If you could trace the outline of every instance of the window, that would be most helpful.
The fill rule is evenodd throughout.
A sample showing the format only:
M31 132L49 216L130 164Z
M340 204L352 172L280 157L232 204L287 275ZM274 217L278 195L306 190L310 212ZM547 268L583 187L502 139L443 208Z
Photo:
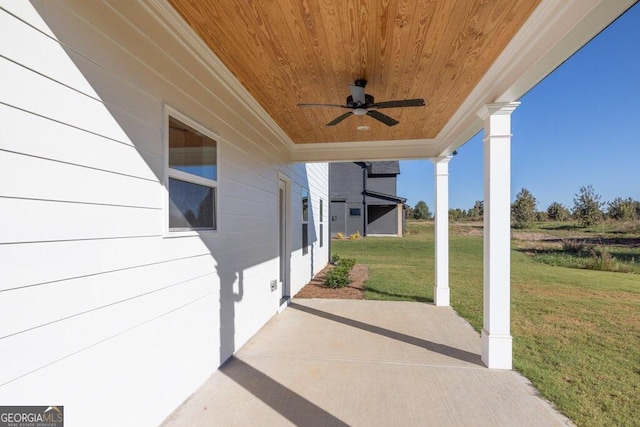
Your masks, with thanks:
M308 253L308 229L309 207L309 194L307 190L303 190L302 195L302 252L304 256Z
M216 230L217 174L217 142L214 135L185 118L177 119L171 114L168 119L168 148L167 152L168 164L167 173L168 207L168 227L170 232Z
M323 239L324 234L323 213L323 199L320 199L319 204L319 235L320 233L319 240L319 246L323 248L324 241L324 237Z
M349 211L349 215L352 216L358 217L361 216L361 209L359 208L350 208Z

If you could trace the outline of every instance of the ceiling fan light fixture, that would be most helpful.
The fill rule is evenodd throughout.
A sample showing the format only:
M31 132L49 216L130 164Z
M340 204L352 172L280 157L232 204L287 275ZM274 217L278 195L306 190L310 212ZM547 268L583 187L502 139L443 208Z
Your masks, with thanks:
M366 115L368 111L366 108L359 108L361 107L353 109L353 114L357 115L358 116Z
M363 125L357 127L357 130L361 131L365 131L369 130L369 126Z

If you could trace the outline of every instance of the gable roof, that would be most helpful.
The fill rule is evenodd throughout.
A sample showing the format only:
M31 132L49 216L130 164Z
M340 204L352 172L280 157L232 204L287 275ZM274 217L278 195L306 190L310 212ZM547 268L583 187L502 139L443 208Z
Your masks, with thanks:
M407 199L402 197L392 195L368 190L367 189L364 193L368 196L387 201L390 201L396 203L400 203L404 204L405 203Z
M377 161L375 162L370 162L368 169L369 175L375 175L400 174L399 161Z

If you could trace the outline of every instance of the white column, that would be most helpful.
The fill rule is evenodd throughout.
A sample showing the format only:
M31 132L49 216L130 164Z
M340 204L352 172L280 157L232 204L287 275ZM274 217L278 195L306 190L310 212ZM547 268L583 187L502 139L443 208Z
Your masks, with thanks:
M510 334L510 178L511 114L520 102L487 104L478 114L484 121L484 266L483 303L482 360L490 369L512 369L512 338Z
M449 244L448 213L449 209L448 194L448 165L451 157L433 159L435 180L435 194L436 198L435 207L435 271L434 302L436 306L450 306L449 272Z

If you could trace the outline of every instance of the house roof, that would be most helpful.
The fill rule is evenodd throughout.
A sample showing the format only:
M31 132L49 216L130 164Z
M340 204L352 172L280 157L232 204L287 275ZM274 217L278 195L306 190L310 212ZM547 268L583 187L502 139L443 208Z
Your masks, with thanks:
M368 190L364 192L366 193L365 194L370 197L374 197L380 199L397 203L401 203L403 204L405 203L407 199L393 195Z
M370 175L400 174L400 169L398 161L378 161L376 162L370 162L368 169Z
M263 135L280 143L292 161L345 161L443 157L449 155L483 127L478 113L485 104L516 101L633 4L636 0L400 0L296 2L287 3L204 0L142 0L187 45L213 70L211 83L228 88L249 110L242 118ZM357 79L367 79L365 92L375 97L376 102L417 98L425 99L425 107L390 108L380 111L398 120L399 124L389 127L367 115L350 117L334 127L325 124L344 112L349 86ZM298 103L334 103L334 107L298 108ZM359 131L358 126L367 126L369 130Z

